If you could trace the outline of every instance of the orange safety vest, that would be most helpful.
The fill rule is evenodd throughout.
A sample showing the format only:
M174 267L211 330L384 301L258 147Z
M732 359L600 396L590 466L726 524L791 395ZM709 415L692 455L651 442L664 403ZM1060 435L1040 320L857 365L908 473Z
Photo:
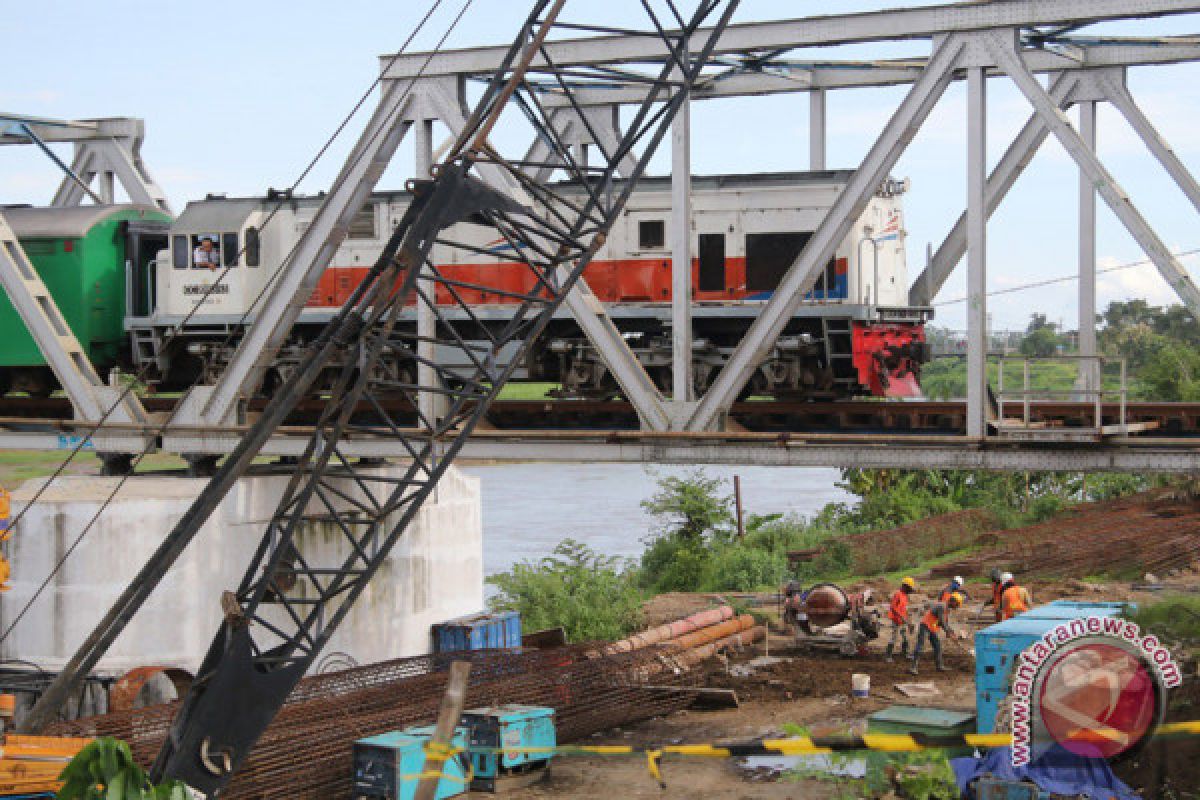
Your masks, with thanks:
M1024 592L1020 587L1014 584L1003 591L1002 598L1002 619L1007 620L1012 618L1016 615L1029 610L1025 601Z
M940 633L941 629L938 619L933 609L928 610L922 618L922 624L934 634Z
M995 619L999 622L1002 618L1003 586L997 582L993 584L992 602L994 609Z
M902 625L907 621L909 601L908 595L902 590L897 590L892 596L889 607L888 614L889 618L897 625Z

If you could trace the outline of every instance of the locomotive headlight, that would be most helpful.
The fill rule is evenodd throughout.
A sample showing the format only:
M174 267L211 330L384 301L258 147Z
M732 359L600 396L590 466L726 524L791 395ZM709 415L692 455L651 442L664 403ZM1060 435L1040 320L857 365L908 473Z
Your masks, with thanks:
M186 348L187 352L192 355L201 356L205 355L207 351L207 346L202 343L189 343Z

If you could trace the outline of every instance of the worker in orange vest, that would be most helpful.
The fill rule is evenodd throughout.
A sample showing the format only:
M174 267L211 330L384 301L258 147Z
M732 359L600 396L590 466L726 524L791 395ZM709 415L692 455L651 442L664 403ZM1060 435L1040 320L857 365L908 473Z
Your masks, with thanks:
M989 605L993 605L994 617L997 622L1002 621L1002 606L1003 582L1002 578L1004 573L998 568L994 568L991 572L992 594L989 600L985 600L981 608L980 613Z
M915 580L911 577L905 577L902 581L900 586L893 594L890 601L887 615L893 626L891 638L886 648L886 658L889 663L893 661L893 654L896 644L900 643L902 657L907 658L909 651L909 641L908 637L909 625L908 615L909 607L909 597L916 588Z
M927 637L933 650L937 671L947 671L944 662L940 636L943 630L948 635L962 639L966 636L965 632L953 630L950 624L949 611L961 607L964 599L960 592L952 592L945 601L934 601L922 618L909 672L914 675L918 674L919 658Z
M956 592L962 594L964 603L969 596L964 588L964 579L960 576L955 576L947 586L941 590L937 597L938 602L946 602L951 594Z
M1031 596L1025 588L1017 585L1012 573L1004 573L1001 577L1002 582L1001 603L1001 620L1011 619L1018 614L1028 611L1032 604Z

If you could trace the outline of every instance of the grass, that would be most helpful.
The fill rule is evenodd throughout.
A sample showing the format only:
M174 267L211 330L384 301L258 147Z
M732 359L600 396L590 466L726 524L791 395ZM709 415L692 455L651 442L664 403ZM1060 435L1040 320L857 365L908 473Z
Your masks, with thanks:
M1152 633L1165 643L1180 642L1193 652L1200 648L1200 596L1192 595L1167 595L1157 601L1140 605L1136 612L1128 613L1125 616L1138 624L1142 631Z
M69 451L45 451L5 450L0 452L0 485L7 489L15 489L28 480L51 475L68 456ZM170 454L156 453L145 456L137 469L138 473L185 468L186 464L180 457ZM65 471L69 475L95 475L100 473L101 464L93 452L81 452L74 458Z
M966 362L964 358L948 357L936 359L922 368L921 385L926 395L933 399L950 399L964 397L966 384ZM1036 360L1030 361L1030 389L1041 394L1034 399L1067 400L1074 387L1078 372L1076 362L1068 361ZM1005 361L1004 378L1005 393L1014 393L1012 402L1019 402L1018 393L1024 385L1023 366L1018 360ZM1116 391L1121 387L1116 364L1105 370L1103 384L1105 389L1114 393L1104 399L1111 402L1117 399ZM988 382L994 388L998 387L999 365L993 357L988 363ZM1131 397L1135 392L1135 383L1130 376L1129 386Z

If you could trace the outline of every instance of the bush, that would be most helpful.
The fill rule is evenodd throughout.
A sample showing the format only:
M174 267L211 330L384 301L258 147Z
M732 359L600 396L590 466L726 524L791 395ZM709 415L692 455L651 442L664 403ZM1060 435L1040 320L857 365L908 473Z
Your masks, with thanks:
M521 614L523 627L529 631L563 626L570 641L609 640L619 638L636 629L641 624L643 596L630 573L618 559L601 556L584 544L569 539L559 543L552 555L537 562L521 562L507 572L489 577L488 582L499 588L499 594L489 602L493 610L515 610Z
M745 544L739 543L719 549L709 560L705 585L707 591L748 591L777 589L788 578L788 564L785 552L774 552Z

